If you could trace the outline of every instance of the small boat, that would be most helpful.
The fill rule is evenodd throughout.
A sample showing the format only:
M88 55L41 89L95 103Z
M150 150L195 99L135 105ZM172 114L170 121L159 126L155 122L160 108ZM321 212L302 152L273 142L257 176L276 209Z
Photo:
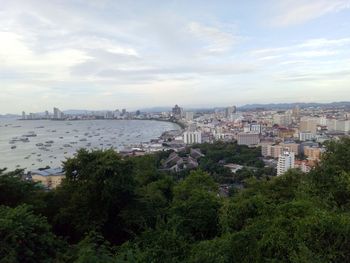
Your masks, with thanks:
M22 135L22 137L35 137L38 135L33 131L29 131L31 132L27 132L29 133L27 134Z
M45 144L41 143L37 143L36 146L43 146Z
M17 147L15 146L11 146L11 149L15 149Z

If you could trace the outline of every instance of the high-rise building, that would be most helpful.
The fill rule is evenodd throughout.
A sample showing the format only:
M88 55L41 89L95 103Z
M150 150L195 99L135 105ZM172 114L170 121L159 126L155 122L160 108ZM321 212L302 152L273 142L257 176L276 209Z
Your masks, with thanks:
M104 117L106 119L113 119L114 115L112 111L106 111Z
M183 109L176 104L174 107L173 109L172 107L172 116L174 116L176 118L180 119L183 115Z
M230 106L232 107L227 107L225 110L225 118L227 119L231 119L232 114L236 113L236 106Z
M58 108L54 107L53 110L53 119L63 119L64 117L63 111L62 113Z
M114 118L116 118L120 117L120 112L117 108L113 113Z
M24 111L22 111L22 119L25 120L26 119L26 115Z
M201 143L202 141L201 132L197 131L191 132L193 131L185 131L183 135L184 143L187 144Z
M287 171L292 168L294 168L294 165L295 157L293 152L284 151L281 155L279 155L277 166L277 176L279 176L283 174Z
M53 117L54 119L58 119L59 117L59 109L55 107L53 109Z
M300 109L299 105L297 105L293 108L292 112L292 116L297 119L300 117Z
M185 119L188 121L192 121L194 116L194 113L192 112L185 112Z

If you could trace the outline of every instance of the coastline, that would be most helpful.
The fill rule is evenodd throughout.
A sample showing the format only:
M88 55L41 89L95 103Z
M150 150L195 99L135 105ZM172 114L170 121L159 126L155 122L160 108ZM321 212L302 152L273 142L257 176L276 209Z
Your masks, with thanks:
M143 119L90 119L90 121L102 120L109 121L121 121L119 120L126 121L157 121L166 122L170 124L177 124L170 127L165 127L165 129L153 137L143 141L135 142L130 142L126 140L123 141L123 146L117 148L113 147L117 152L121 152L124 150L128 150L137 149L140 145L144 145L143 151L148 152L151 150L160 151L163 149L157 149L157 144L161 146L164 136L168 136L172 134L176 134L176 136L180 135L184 129L184 125L175 121L153 118L145 118ZM18 169L24 169L28 171L46 167L46 166L50 166L51 168L58 167L62 167L62 162L64 159L58 164L52 165L48 163L47 165L43 164L43 165L40 164L30 167L21 163L20 158L17 163L19 165ZM12 121L20 123L21 119L11 119L11 123ZM33 122L40 121L45 121L45 118L40 120L32 120ZM93 150L93 148L85 147L81 147L89 150ZM147 125L153 127L153 125L158 126L157 124L149 124ZM60 156L60 152L53 155ZM63 120L69 122L74 120ZM140 126L148 124L137 124ZM9 166L13 167L15 165L15 163ZM76 125L73 123L72 129ZM37 149L33 148L33 152ZM74 121L78 121L76 118ZM102 149L108 149L103 147ZM11 125L16 125L15 123ZM16 167L12 169L17 169Z

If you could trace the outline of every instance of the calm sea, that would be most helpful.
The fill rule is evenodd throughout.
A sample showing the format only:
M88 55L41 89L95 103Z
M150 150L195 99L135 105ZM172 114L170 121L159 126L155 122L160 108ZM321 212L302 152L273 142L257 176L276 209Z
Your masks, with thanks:
M178 125L166 122L142 120L102 120L80 121L58 121L42 120L24 121L18 120L0 119L0 168L7 167L9 171L18 168L23 168L29 170L47 166L54 167L61 166L62 161L71 156L80 148L97 149L104 149L112 147L117 150L121 150L126 146L143 142L148 142L152 139L158 138L164 131L180 129Z

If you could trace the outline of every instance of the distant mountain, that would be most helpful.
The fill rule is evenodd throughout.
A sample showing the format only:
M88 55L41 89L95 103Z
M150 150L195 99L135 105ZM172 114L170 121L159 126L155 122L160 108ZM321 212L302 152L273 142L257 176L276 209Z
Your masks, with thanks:
M322 103L284 103L256 104L248 104L237 108L240 110L246 110L259 109L264 109L269 110L269 109L273 110L280 109L289 109L293 108L298 105L300 108L319 107L338 107L336 108L343 107L350 107L350 103L349 101L346 101L342 102Z

